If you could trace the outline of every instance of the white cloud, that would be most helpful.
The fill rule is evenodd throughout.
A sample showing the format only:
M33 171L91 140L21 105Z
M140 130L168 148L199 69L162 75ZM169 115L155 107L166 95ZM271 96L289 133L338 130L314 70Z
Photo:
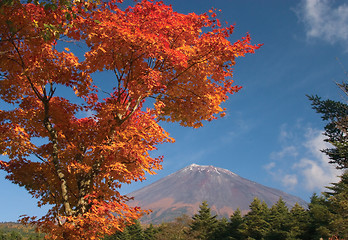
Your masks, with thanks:
M274 162L270 162L270 163L263 166L265 170L266 169L268 171L272 169L276 166L276 163Z
M298 179L296 175L294 174L286 174L286 176L285 174L281 180L283 185L287 187L288 188L293 189L298 183Z
M296 188L300 191L301 189L313 192L320 192L324 191L326 186L330 186L330 184L339 180L337 176L341 175L341 171L337 170L333 164L328 164L329 160L326 154L323 153L319 150L330 148L330 144L324 141L325 137L321 131L302 125L295 125L292 127L283 124L280 129L279 140L283 146L279 151L272 152L270 155L271 160L268 164L264 165L264 169L268 171L273 178L287 188L293 190Z
M293 135L290 131L289 132L287 128L288 128L287 124L282 124L281 127L279 136L279 140L282 142L285 142L293 137Z
M297 13L302 22L305 24L307 37L312 38L318 38L323 40L332 44L339 42L345 44L348 39L348 4L337 1L337 5L334 5L336 1L322 0L302 0L302 1L297 10Z
M296 147L292 146L286 146L280 151L276 152L272 152L270 158L276 160L283 159L283 158L288 156L295 157L299 154L298 153Z
M319 150L331 147L328 143L324 142L324 137L321 131L310 129L308 129L306 136L306 140L303 144L308 152L308 156L303 158L292 166L298 170L300 174L304 177L303 183L306 188L313 191L318 190L322 191L325 187L329 185L333 182L337 182L340 178L336 177L342 173L336 169L334 165L328 163L329 161L328 157Z
M332 182L335 182L335 175L332 175L332 169L331 171L332 166L324 166L324 164L321 164L315 160L307 159L308 158L303 158L300 162L294 165L295 168L299 169L300 173L303 175L304 179L304 186L309 190L313 191L318 190L322 190ZM329 167L326 170L325 167Z
M324 136L322 131L313 129L312 128L308 128L305 135L306 140L303 144L310 153L319 160L324 163L326 163L329 161L327 155L326 155L320 151L320 150L333 147L332 146L332 145L324 141L326 137Z

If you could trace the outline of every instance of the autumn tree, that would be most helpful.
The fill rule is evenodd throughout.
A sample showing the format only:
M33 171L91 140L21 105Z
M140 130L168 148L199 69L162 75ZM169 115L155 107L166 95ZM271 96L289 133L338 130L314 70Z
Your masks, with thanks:
M8 157L0 162L0 168L7 172L7 179L27 189L38 201L39 206L48 204L52 206L46 215L38 219L26 217L21 220L34 223L52 239L96 239L122 229L144 213L138 208L126 205L128 198L117 191L123 183L144 180L146 172L152 174L161 168L162 157L154 157L150 153L158 144L174 141L159 125L160 121L179 122L182 126L201 127L203 121L209 121L223 115L225 110L219 105L227 100L229 94L237 92L241 87L233 85L232 72L236 58L252 52L260 46L251 44L249 35L233 43L228 41L234 26L222 27L213 10L203 14L180 14L161 2L143 0L130 7L123 6L117 1L36 1L24 4L17 0L8 0L0 4L0 97L1 101L0 120L0 153ZM110 73L100 78L95 78L100 71ZM80 45L84 52L76 51Z

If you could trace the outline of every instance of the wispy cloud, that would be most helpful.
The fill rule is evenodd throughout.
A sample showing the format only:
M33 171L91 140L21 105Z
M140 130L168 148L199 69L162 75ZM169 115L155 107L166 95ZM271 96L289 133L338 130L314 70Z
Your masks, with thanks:
M265 169L269 171L275 167L276 167L276 163L275 162L271 162L269 163L264 166L263 165L264 169Z
M283 125L280 130L279 139L283 146L279 151L275 151L270 154L270 162L263 167L272 175L274 179L280 182L284 186L289 189L300 188L314 192L323 190L332 183L339 181L337 176L342 173L336 169L334 165L328 163L329 161L328 157L319 150L331 147L328 143L324 141L324 137L321 131L308 127L297 125L291 128L289 126Z
M321 39L331 44L337 43L338 42L346 45L346 41L348 40L348 4L342 3L343 1L315 0L302 0L299 6L296 10L297 14L300 19L305 25L307 37L312 39L313 38Z
M307 157L301 158L300 161L293 165L294 168L297 169L304 179L303 180L304 186L309 190L315 191L316 190L324 190L325 186L328 186L330 183L339 181L337 176L342 173L336 169L334 165L328 163L329 161L328 157L319 150L331 147L328 143L324 142L324 137L321 131L317 130L307 129L306 140L303 145L308 151Z
M286 174L286 176L285 174L281 180L283 185L288 188L291 189L293 189L298 183L298 177L294 174Z
M272 160L273 158L274 160L278 159L282 159L286 156L290 156L295 157L298 155L298 152L295 146L284 146L281 150L276 152L272 152L270 156Z
M293 135L291 131L288 131L288 127L287 124L282 124L280 128L279 140L282 142L285 142L294 137L293 136Z

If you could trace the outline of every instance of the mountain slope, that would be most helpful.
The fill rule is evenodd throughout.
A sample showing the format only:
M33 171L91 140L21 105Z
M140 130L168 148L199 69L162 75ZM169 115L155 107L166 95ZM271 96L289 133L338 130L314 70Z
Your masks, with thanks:
M153 211L150 215L143 217L142 221L145 222L159 223L165 221L170 221L184 213L190 215L195 213L203 200L207 201L213 212L221 216L230 216L238 207L244 214L248 211L249 205L255 197L266 202L269 207L278 201L281 196L290 208L297 202L302 206L306 206L306 202L299 198L288 194L279 190L264 186L241 177L228 170L211 166L201 166L193 164L163 178L152 184L129 194L129 195L135 198L132 204L140 206L144 209L150 209Z

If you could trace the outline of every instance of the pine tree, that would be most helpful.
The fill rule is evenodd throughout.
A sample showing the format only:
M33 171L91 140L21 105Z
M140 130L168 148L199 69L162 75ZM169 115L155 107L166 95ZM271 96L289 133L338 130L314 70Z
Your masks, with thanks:
M158 228L155 228L152 223L151 225L150 223L149 227L147 227L144 231L144 236L145 238L143 239L148 240L154 240L155 238L156 233L158 232Z
M197 239L206 240L208 240L212 233L213 233L217 226L217 222L216 215L212 215L209 207L206 201L203 201L199 208L198 214L196 214L192 217L193 221L190 225L190 232L197 236Z
M106 240L145 240L145 237L144 232L139 221L137 220L135 220L133 224L126 227L123 231L119 231L113 234L114 235L107 236L103 239Z
M325 131L324 135L328 137L325 141L331 143L334 148L324 149L321 151L328 155L330 159L330 163L336 164L337 168L341 168L343 169L348 168L348 137L347 133L348 129L348 105L344 103L327 99L329 100L321 100L321 98L317 96L307 96L312 102L312 108L316 110L316 112L322 114L322 119L325 121L329 121L325 127Z
M318 196L314 193L312 197L311 196L311 201L309 205L309 211L308 209L309 217L309 224L307 229L305 233L305 239L311 239L316 240L322 238L328 238L332 235L331 234L329 227L330 220L331 218L331 214L323 196Z
M290 219L289 221L290 225L289 238L295 240L305 240L308 238L305 238L305 232L307 228L308 230L309 219L309 215L307 210L306 210L301 206L297 203L291 208L290 213Z
M282 198L280 198L276 204L271 207L269 216L268 221L270 225L270 230L266 236L265 240L266 239L270 240L287 239L289 235L290 226L289 221L289 217L290 217L288 208Z
M209 240L229 240L229 234L228 230L229 222L227 218L224 217L219 220L218 219L217 225L210 237Z
M107 236L104 237L104 240L131 240L129 233L126 227L123 231L118 231L111 235Z
M196 239L191 232L190 234L190 223L192 222L192 218L186 215L183 215L175 219L175 221L167 223L162 223L157 229L154 240L194 240Z
M324 135L328 137L325 141L329 142L334 147L322 150L330 159L330 163L336 164L337 169L348 169L348 109L347 98L345 103L328 99L329 100L321 100L321 98L317 96L308 96L312 103L312 108L322 115L322 119L328 122L326 126ZM325 225L319 227L322 234L327 235L329 231L327 231L327 222L330 222L330 229L336 236L344 239L348 238L348 189L347 185L348 181L347 170L341 177L341 181L338 183L334 183L332 187L328 187L328 189L334 191L323 193L323 199L314 198L316 204L311 202L310 211L314 225L312 227L312 231L318 224ZM335 83L342 90L346 97L348 96L348 78L341 83ZM321 222L318 218L320 208L324 208L325 213L329 211L331 219L329 219L327 215ZM348 76L346 71L346 76Z
M263 239L269 231L270 225L267 220L269 214L269 210L266 203L264 202L260 203L262 202L257 198L256 197L250 205L250 212L244 216L244 220L243 227L244 227L243 232L246 236L247 237L259 240Z
M332 218L330 224L330 228L333 232L335 236L344 239L348 239L348 171L341 176L341 180L337 183L333 183L331 187L327 187L331 192L324 193L324 195L327 199L327 201Z
M243 221L244 221L240 211L238 207L231 216L230 218L230 222L228 226L228 235L230 240L239 240L244 239L244 237L242 233L243 231L242 226L243 228Z
M130 236L130 239L135 240L145 240L145 237L144 232L139 221L135 219L134 224L133 224L127 227L128 232Z

